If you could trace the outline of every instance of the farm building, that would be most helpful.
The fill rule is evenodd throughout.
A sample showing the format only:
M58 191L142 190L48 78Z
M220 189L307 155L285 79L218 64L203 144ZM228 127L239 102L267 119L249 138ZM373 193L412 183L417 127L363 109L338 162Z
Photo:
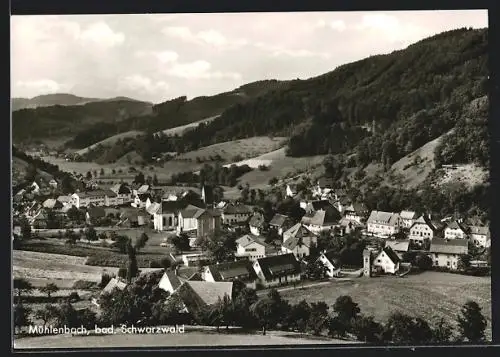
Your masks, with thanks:
M179 286L174 292L174 293L167 298L167 300L178 298L184 306L183 311L195 314L199 312L207 306L215 304L221 299L225 297L232 299L233 287L233 282L217 282L195 281L186 281Z
M433 261L433 265L439 267L443 267L448 268L454 270L458 269L458 263L461 255L468 254L468 241L465 239L433 239L431 243L429 252L431 257Z
M239 258L246 258L251 261L254 261L261 258L265 257L271 254L274 250L270 245L264 242L264 240L258 237L251 234L248 234L243 236L236 240L236 251L235 256Z
M340 260L337 255L338 255L338 253L334 251L323 251L318 258L319 263L320 262L326 267L327 271L327 275L330 277L339 277L340 275L341 269L341 265Z
M280 255L272 256L258 259L253 263L254 269L261 283L264 287L269 287L291 283L300 281L301 277L301 267L299 262L293 254L282 254Z
M206 266L204 267L203 276L204 280L209 282L232 281L239 281L245 284L245 286L252 289L256 289L257 276L255 272L251 261L244 259L233 262L229 262Z
M283 235L284 231L288 229L292 226L292 221L288 216L280 214L275 214L269 223L270 228L274 229L279 235Z
M439 235L440 231L439 227L434 223L431 220L427 215L423 215L416 220L415 220L410 229L409 236L409 240L413 242L413 243L422 244L426 241L430 241L434 238Z
M399 232L400 226L400 217L398 213L378 211L372 211L367 221L367 232L375 236L382 237L387 237L395 234Z
M228 204L223 208L222 213L222 222L227 225L234 224L239 224L247 222L253 213L252 209L245 205L241 204Z
M375 258L372 263L374 267L380 268L384 273L389 274L395 274L399 269L399 265L401 261L398 255L394 252L390 246L385 246Z
M451 221L446 227L444 231L444 238L447 239L467 239L468 237L468 228L460 222L458 221Z
M469 227L470 231L470 241L476 245L477 246L488 248L491 244L490 232L489 227L483 226L471 226Z

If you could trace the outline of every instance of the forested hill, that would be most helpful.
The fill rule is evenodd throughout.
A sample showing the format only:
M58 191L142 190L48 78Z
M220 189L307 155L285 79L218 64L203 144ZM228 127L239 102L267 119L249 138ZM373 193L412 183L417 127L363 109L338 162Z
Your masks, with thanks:
M83 148L119 133L134 130L149 132L154 132L188 124L219 114L234 104L243 103L270 90L288 85L286 81L266 80L247 84L232 91L212 96L203 96L189 100L184 96L163 102L155 105L126 98L120 97L109 100L102 100L81 105L65 106L60 105L30 109L24 109L13 112L13 140L20 143L31 140L65 136L74 138L67 143L74 148Z
M476 30L464 28L442 33L418 42L405 49L385 55L374 56L339 67L333 71L312 79L291 81L287 87L278 88L244 103L235 105L224 111L219 118L185 134L182 138L172 138L151 151L161 151L163 146L179 148L185 151L220 142L259 135L289 135L288 155L295 156L348 152L353 149L360 165L375 161L389 164L458 125L462 128L471 125L483 131L476 132L474 140L487 141L487 130L484 117L476 118L479 122L472 123L462 117L475 99L486 96L488 77L487 60L488 36L487 29ZM479 153L480 161L484 161L483 153ZM488 145L478 145L486 150ZM478 115L488 115L482 111Z

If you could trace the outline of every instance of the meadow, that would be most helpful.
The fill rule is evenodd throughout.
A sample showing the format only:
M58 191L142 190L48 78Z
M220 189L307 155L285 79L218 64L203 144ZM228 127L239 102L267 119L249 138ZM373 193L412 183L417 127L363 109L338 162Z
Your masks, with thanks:
M359 306L362 313L374 316L376 320L384 322L392 312L399 311L414 316L420 316L429 321L434 321L438 318L444 317L449 323L454 324L462 306L469 299L476 301L479 305L488 322L487 335L491 340L491 323L492 319L491 306L491 277L477 277L439 272L426 272L419 274L411 274L403 278L393 277L367 278L359 278L348 281L338 281L331 284L304 289L283 291L281 295L292 303L296 303L304 299L308 302L324 301L331 307L338 296L349 295Z

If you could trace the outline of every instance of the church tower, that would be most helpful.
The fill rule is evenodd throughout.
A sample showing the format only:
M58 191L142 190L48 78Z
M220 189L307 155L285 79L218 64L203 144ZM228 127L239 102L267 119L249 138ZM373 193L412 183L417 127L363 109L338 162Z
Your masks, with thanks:
M363 254L363 276L368 277L372 276L371 275L371 251L367 249L364 249Z

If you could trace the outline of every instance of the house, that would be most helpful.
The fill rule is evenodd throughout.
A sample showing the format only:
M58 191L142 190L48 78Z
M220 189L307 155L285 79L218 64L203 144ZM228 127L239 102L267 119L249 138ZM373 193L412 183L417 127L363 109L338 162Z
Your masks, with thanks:
M281 237L286 229L287 231L293 224L292 220L288 216L280 214L275 214L269 223L270 228L274 229Z
M319 210L311 214L307 214L302 218L301 223L307 227L311 232L317 233L331 230L338 225L341 218L340 212L333 207L329 207L324 210Z
M372 211L367 221L367 232L375 236L382 237L387 237L399 232L400 226L400 219L399 214L390 212L376 211Z
M153 201L152 196L148 193L141 193L133 197L133 199L131 205L132 207L141 208L146 208L146 209L150 206Z
M186 267L194 266L198 266L208 260L208 256L204 253L193 253L189 254L183 254L181 258L183 263Z
M63 195L59 196L58 196L56 200L62 203L63 205L64 206L70 203L71 203L71 196Z
M491 244L490 232L489 227L481 226L471 226L469 227L470 233L470 241L476 245L477 246L488 248Z
M33 183L29 186L30 188L30 192L34 194L39 194L40 192L40 188L39 184L35 181L33 181Z
M153 215L154 229L158 231L164 231L175 230L178 225L179 213L184 209L188 208L188 204L184 201L163 201L157 204L159 206ZM195 209L198 207L192 206L189 208Z
M263 214L259 212L255 212L251 218L250 217L249 225L250 231L252 235L258 236L263 233L265 222Z
M237 261L205 266L203 273L203 277L205 281L211 282L232 281L232 282L237 281L244 283L247 288L256 289L257 276L254 269L251 261L245 259L243 260L237 260Z
M71 203L78 208L82 207L86 207L92 204L96 206L108 206L117 204L116 200L117 196L113 191L109 190L95 190L93 191L79 192L71 195Z
M259 279L260 284L265 287L270 287L300 281L301 277L301 269L300 264L293 254L282 254L258 259L252 264Z
M127 283L122 280L119 278L112 278L104 288L101 292L100 295L101 296L105 294L109 294L113 292L113 291L117 289L121 291L122 291L127 287ZM98 298L92 298L92 303L98 307L99 307L99 303Z
M427 215L423 215L416 220L415 220L410 229L409 236L409 240L414 243L421 244L425 241L429 241L433 239L437 234L438 236L439 231L438 227L433 223Z
M350 198L346 196L343 196L338 199L334 201L333 206L340 212L344 214L347 208L351 207L352 203L353 204L351 199Z
M202 311L205 307L216 304L220 300L224 299L225 295L228 299L232 299L233 287L233 282L217 282L195 281L186 281L174 291L172 295L167 298L167 300L178 298L182 303L183 307L182 312L188 312L194 315Z
M297 185L295 184L287 184L286 189L286 196L289 197L294 197L296 196L298 192Z
M159 211L161 207L161 203L155 202L151 202L151 203L147 209L146 207L146 210L152 217L154 220L154 214L158 212Z
M105 207L89 206L86 211L85 216L87 222L95 222L100 219L102 219L106 217L106 212L104 208Z
M253 213L252 209L245 205L241 204L228 204L223 208L222 213L222 220L223 224L227 225L236 224L246 223Z
M180 211L178 215L178 223L177 230L178 234L183 233L183 232L193 236L200 237L207 236L221 227L221 218L220 213L214 210L204 209L193 206L189 206L185 209Z
M394 252L390 246L385 246L382 250L375 258L372 263L374 267L377 267L387 274L395 274L399 269L399 265L401 261L400 257Z
M332 250L330 251L325 251L321 252L321 253L317 260L323 264L326 268L327 270L326 274L330 277L339 277L340 275L341 269L341 265L340 260L338 257L338 253Z
M59 201L56 199L48 198L50 199L45 200L42 205L45 208L57 210L55 209L61 209L63 206L63 204Z
M345 206L347 207L342 206L341 208L343 208L342 213L343 213L345 218L355 221L361 224L365 219L367 214L368 214L368 210L364 204L362 203L355 202Z
M297 223L291 227L286 231L283 234L283 242L285 242L290 239L295 238L304 238L304 236L307 240L311 240L315 242L316 242L317 238L317 236L312 232L304 225L300 223Z
M148 193L150 189L150 186L146 184L142 184L144 185L140 185L137 189L133 189L132 191L132 195L134 196L138 196L139 195Z
M244 257L251 261L254 261L260 258L266 257L268 255L273 251L272 247L268 244L264 242L264 240L256 236L248 234L241 237L236 240L236 252L235 256L240 258Z
M122 208L120 216L120 220L119 225L123 226L132 227L139 227L148 225L151 221L151 217L150 217L149 213L142 209L135 208L131 207L125 207L127 208Z
M203 185L201 192L201 198L205 204L210 205L214 204L215 202L214 203L213 187L207 185Z
M468 237L468 231L467 227L460 222L458 221L454 221L449 223L446 227L444 231L444 238L447 239L467 239Z
M429 251L431 257L433 262L433 266L439 267L443 267L455 270L458 269L458 265L459 259L461 255L468 254L468 240L464 239L444 239L436 238L432 240Z
M409 240L386 240L385 243L385 247L390 247L402 260L404 252L408 252L409 248Z
M49 182L49 186L55 189L57 188L58 184L58 183L55 179L51 179Z
M177 275L175 271L167 270L166 270L159 282L158 287L167 292L171 295L182 285L182 281L181 280Z
M400 212L400 218L401 228L407 228L407 229L411 228L411 227L416 219L417 219L416 214L414 211L410 211L404 210Z
M281 250L283 254L292 254L298 259L302 259L309 256L311 254L311 250L316 246L317 240L316 236L311 233L308 235L299 235L289 238L282 243Z
M132 191L130 187L127 184L123 183L119 183L114 185L109 189L117 195L117 199L119 202L119 204L126 203L132 201Z
M306 211L307 214L311 214L320 210L324 210L328 208L332 207L332 205L329 200L313 200L315 201L307 202L304 207L300 206Z
M348 234L357 230L363 229L365 226L357 220L352 219L350 218L344 217L339 221L339 225L344 234Z

